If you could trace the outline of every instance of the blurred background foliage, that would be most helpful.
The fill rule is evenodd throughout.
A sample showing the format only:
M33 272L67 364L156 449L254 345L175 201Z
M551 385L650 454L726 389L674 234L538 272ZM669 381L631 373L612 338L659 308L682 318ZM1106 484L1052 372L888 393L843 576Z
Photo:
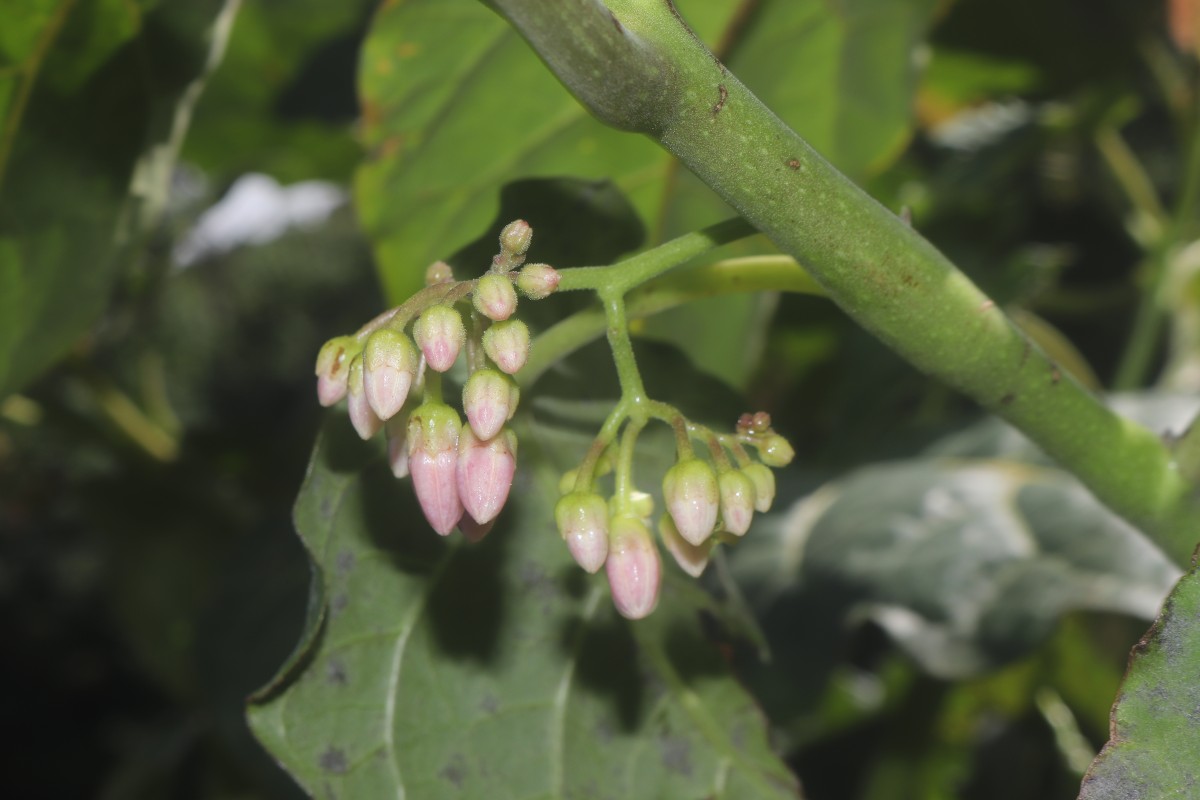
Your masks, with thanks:
M290 516L322 416L312 396L311 363L319 344L404 297L433 257L472 268L510 209L550 233L597 218L596 231L539 238L537 255L561 266L603 262L722 217L721 203L645 141L605 130L583 115L504 25L474 2L118 2L114 0L0 1L0 631L11 738L0 783L9 797L199 798L303 796L248 733L242 703L286 659L303 627L311 571ZM746 408L768 409L801 456L781 480L780 513L761 523L710 584L727 611L704 605L701 627L765 710L773 742L811 798L1070 798L1107 733L1108 713L1130 649L1178 572L1010 433L899 360L819 298L787 296L711 300L644 323L645 360L663 366L661 392L685 409L725 409L738 391ZM1200 257L1182 248L1194 237L1197 12L1195 2L929 0L826 2L679 2L683 14L751 87L827 155L944 250L1082 380L1099 389L1149 389L1129 410L1164 431L1196 411L1167 391L1196 394ZM213 204L254 187L289 216L248 220L237 243L206 239ZM924 549L890 547L887 522L902 514L933 544ZM955 492L964 461L996 493ZM1033 551L991 546L1026 527L1037 533ZM543 325L573 306L567 297L536 310ZM719 255L771 252L758 238ZM571 461L545 444L543 460L563 469ZM541 392L554 396L564 376L550 376ZM463 46L434 47L451 30Z

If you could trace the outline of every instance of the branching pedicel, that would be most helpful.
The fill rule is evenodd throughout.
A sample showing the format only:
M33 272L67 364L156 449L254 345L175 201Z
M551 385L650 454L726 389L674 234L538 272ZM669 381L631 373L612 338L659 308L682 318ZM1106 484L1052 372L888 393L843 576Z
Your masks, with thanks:
M456 281L448 264L437 262L426 273L426 287L401 305L378 316L352 336L337 337L324 344L316 363L318 399L326 407L346 399L351 424L364 440L386 429L390 465L398 479L411 475L417 499L429 524L444 537L457 527L471 542L485 537L506 502L515 472L517 441L507 424L516 411L520 393L512 378L525 364L530 348L529 328L513 316L518 305L517 289L529 299L543 299L558 290L562 274L546 264L523 264L533 236L531 226L519 219L503 228L499 251L486 275L471 281ZM677 460L662 479L666 511L657 522L660 539L683 570L696 577L702 573L717 542L733 542L748 531L754 511L768 511L776 494L772 468L786 465L794 455L789 443L773 431L767 413L743 414L733 433L718 433L691 421L671 405L650 399L645 393L629 339L624 302L625 282L596 289L605 308L608 337L623 392L579 467L563 476L555 512L557 526L576 562L591 574L605 566L617 611L631 619L643 618L656 607L662 566L649 527L654 511L651 495L637 490L633 480L634 447L641 432L651 419L667 423L675 432ZM464 352L469 372L461 393L467 426L442 398L442 377ZM611 471L615 490L607 500L599 493L596 480ZM467 324L456 306L470 304Z

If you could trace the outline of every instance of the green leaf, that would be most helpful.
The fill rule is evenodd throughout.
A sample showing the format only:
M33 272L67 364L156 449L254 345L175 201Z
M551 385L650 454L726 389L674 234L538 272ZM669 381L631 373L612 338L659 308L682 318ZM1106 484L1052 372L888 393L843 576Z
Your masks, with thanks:
M1193 797L1200 788L1200 684L1196 678L1200 671L1200 564L1194 566L1176 585L1153 627L1131 653L1128 671L1111 716L1111 738L1085 775L1079 800L1125 800L1129 798Z
M474 546L437 537L419 517L409 487L392 479L377 450L355 441L344 418L335 418L319 441L296 510L296 524L315 564L314 592L325 614L311 617L297 661L248 713L253 732L305 789L316 796L509 797L797 797L796 781L768 749L762 717L712 645L703 638L695 610L670 574L658 611L634 625L615 616L603 575L587 576L575 566L553 527L550 503L557 477L537 455L538 439L526 437L521 454L535 466L519 474L509 509L484 542Z
M728 208L649 140L603 127L584 111L505 22L473 0L407 0L382 6L365 44L359 78L364 114L363 137L370 154L357 175L355 197L365 230L374 241L388 300L398 303L419 288L425 266L462 246L495 215L498 186L520 177L569 175L612 180L628 196L651 232L650 244L732 215ZM933 10L931 0L864 0L835 7L819 0L766 0L745 18L741 2L683 3L681 11L704 40L727 56L732 70L841 168L858 175L891 159L907 139L915 71L911 54ZM747 298L725 299L648 326L652 334L679 344L698 365L737 386L745 383L758 355L729 343L755 341L770 312Z
M115 278L163 207L174 157L207 70L216 62L236 4L212 0L145 13L143 4L113 0L91 0L74 3L42 4L42 13L10 31L7 27L3 46L16 76L0 121L0 397L22 386L63 355L103 311Z
M966 677L997 667L1030 651L1049 635L1060 616L1074 609L1109 610L1151 619L1179 571L1137 531L1099 505L1083 487L1061 471L999 460L954 460L930 458L863 468L797 502L773 532L748 541L737 563L760 608L768 608L796 585L843 600L842 614L876 621L927 671L944 678Z

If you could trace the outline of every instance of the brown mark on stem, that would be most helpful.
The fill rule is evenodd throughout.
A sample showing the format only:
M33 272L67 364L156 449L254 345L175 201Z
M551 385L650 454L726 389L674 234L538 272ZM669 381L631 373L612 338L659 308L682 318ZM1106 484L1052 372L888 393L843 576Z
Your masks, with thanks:
M718 93L719 97L718 102L712 107L712 114L714 118L721 112L728 98L728 91L724 84L718 84Z
M624 35L624 30L622 25L615 15L610 10L610 17L616 29L620 34Z
M1051 377L1052 385L1056 386L1060 383L1061 379L1061 373L1056 365L1051 365Z

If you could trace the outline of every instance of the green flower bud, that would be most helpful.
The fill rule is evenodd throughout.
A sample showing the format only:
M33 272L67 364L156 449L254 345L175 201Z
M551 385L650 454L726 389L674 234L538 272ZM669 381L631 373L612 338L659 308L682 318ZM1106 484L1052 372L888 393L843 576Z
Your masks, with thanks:
M742 468L741 472L749 478L754 485L755 509L760 512L765 512L769 510L774 500L776 489L774 475L769 468L762 464L752 463Z
M510 256L522 256L528 251L532 240L532 227L524 220L519 219L510 223L503 228L499 238L500 247L503 253Z
M560 498L555 508L555 517L557 526L576 562L589 573L596 573L604 564L608 553L609 541L608 509L604 499L596 493L572 491Z
M765 464L772 467L782 467L788 465L793 459L795 454L792 447L785 438L777 434L770 434L762 442L757 445L760 457Z
M663 495L668 510L682 536L694 545L699 545L709 537L715 528L719 506L719 489L715 473L708 463L696 458L689 458L675 464L665 475L663 485Z
M494 321L505 321L515 312L518 300L511 280L505 275L494 273L487 273L479 280L472 297L473 305L480 314Z
M530 346L530 336L528 328L525 323L517 319L510 319L492 325L483 335L483 346L486 354L501 370L510 375L518 372L527 360Z
M546 264L537 263L527 265L521 269L517 279L517 287L529 298L533 300L543 299L556 291L561 277L557 270Z

